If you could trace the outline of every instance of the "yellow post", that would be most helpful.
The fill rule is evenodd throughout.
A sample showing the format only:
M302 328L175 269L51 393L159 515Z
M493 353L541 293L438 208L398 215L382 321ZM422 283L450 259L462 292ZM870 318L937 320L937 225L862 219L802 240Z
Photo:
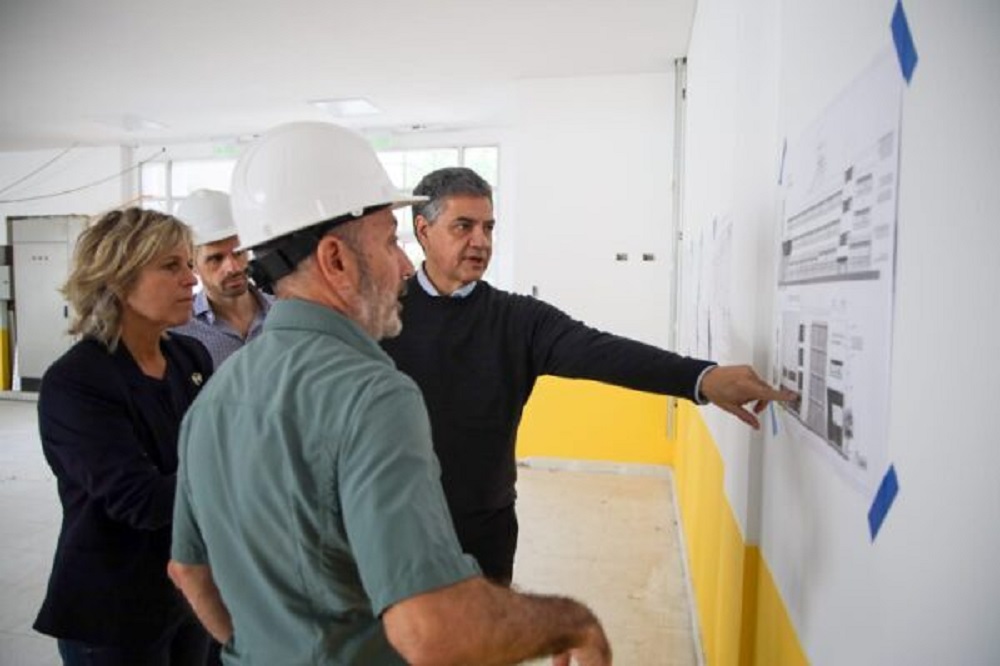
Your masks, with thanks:
M9 320L8 314L4 301L0 301L0 390L6 391L11 389L11 354L10 343Z

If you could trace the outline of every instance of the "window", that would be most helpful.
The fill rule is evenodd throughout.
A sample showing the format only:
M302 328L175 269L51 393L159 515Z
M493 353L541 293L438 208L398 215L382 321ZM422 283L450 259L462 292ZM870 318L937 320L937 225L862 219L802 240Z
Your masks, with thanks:
M144 206L165 212L174 213L181 201L193 191L203 188L229 192L235 161L231 159L204 159L200 160L176 160L164 162L151 162L143 165L140 174L140 193Z
M496 216L498 175L499 167L499 148L495 146L465 146L467 147L385 151L377 153L379 158L396 187L410 192L425 175L437 169L452 166L466 166L474 170L488 182L494 190L494 212ZM400 244L413 264L417 267L424 260L424 254L413 232L411 208L406 207L396 210L396 216L399 222L399 232ZM493 262L486 275L487 279L491 279Z
M176 198L184 198L191 192L200 189L209 189L228 192L231 186L232 175L235 165L235 160L199 160L197 161L179 161L174 163L171 175L172 195Z
M175 213L181 201L193 191L204 188L229 192L232 174L236 161L232 159L189 159L145 163L140 170L140 193L144 206L165 212ZM499 146L463 146L456 147L384 151L377 154L394 185L401 190L411 191L426 174L437 169L450 166L467 166L481 175L494 188L494 207L496 207L499 165ZM423 261L424 255L413 233L411 209L407 206L396 211L399 227L400 244L416 267ZM493 265L486 274L490 280Z

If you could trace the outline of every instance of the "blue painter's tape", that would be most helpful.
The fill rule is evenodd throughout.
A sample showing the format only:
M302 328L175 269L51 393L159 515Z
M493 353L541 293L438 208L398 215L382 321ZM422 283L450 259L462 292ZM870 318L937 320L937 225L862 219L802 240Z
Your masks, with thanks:
M778 431L777 414L773 402L769 402L769 408L770 418L772 425L772 435L777 437Z
M890 465L880 485L868 514L868 519L872 541L874 541L891 506L898 493L899 486L894 466Z
M891 23L892 35L902 72L909 85L913 72L917 64L918 57L902 4L902 0L897 0Z
M787 138L783 142L781 154L779 171L778 180L778 184L781 185L783 181L783 177L787 147Z

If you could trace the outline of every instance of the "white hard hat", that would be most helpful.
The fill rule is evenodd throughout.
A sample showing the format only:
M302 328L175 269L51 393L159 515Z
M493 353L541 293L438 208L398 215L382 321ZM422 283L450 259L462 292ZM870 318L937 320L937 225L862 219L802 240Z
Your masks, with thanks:
M220 191L201 189L190 193L179 205L175 216L192 228L194 245L201 245L214 242L237 235L237 229L232 216L229 195Z
M264 133L245 150L235 166L232 184L232 210L243 248L251 248L313 225L345 216L361 216L367 208L387 205L394 208L428 200L427 197L409 195L395 188L368 142L355 132L333 124L321 122L295 122L278 126Z

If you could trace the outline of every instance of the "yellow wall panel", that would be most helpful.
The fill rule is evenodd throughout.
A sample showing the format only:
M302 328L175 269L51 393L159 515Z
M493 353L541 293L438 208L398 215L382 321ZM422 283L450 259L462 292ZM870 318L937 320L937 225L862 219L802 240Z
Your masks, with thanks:
M696 407L682 402L679 417L675 470L675 480L705 659L708 666L796 666L808 664L771 574L756 545L746 545L724 490L724 462Z
M756 603L756 627L754 639L754 664L780 664L784 666L804 666L808 663L777 587L765 560L760 554L758 547L750 547L758 553L755 557L759 587Z
M745 551L744 542L736 520L727 501L722 501L719 514L720 524L717 606L717 617L716 653L718 658L714 663L735 666L739 665L742 618L745 611L743 594Z
M591 381L573 380L546 376L540 378L525 409L517 440L517 458L549 457L634 463L670 465L673 461L673 450L666 436L667 397L628 390Z
M736 664L738 659L742 597L743 541L723 491L723 462L695 408L687 402L681 405L675 473L682 518L705 658L707 664Z
M760 552L758 547L754 546L745 547L743 591L743 607L745 611L741 617L739 665L744 666L754 665L754 655L756 635L758 625L757 618L761 611L758 607ZM759 661L755 663L767 663Z
M667 398L586 381L541 377L526 408L518 438L517 457L545 457L672 465L675 471L675 484L706 665L713 666L800 666L808 663L766 563L757 545L746 545L724 490L724 462L696 406L685 401L678 403L676 440L668 440L666 433Z
M7 325L6 312L0 312L0 390L7 390L11 389L12 373L11 360L12 356L10 346L10 334Z

